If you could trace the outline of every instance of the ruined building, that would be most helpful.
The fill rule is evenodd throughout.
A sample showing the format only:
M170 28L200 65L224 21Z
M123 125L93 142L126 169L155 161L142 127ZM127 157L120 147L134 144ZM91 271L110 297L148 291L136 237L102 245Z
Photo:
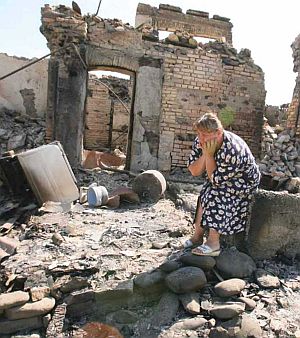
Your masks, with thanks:
M297 137L298 136L300 135L300 79L300 36L299 34L291 46L293 51L294 65L294 72L298 73L296 80L296 83L293 94L292 101L289 107L288 114L288 127L295 129Z
M48 140L55 139L61 141L72 165L80 163L83 144L89 149L106 148L111 146L113 130L126 132L126 142L127 168L136 171L142 169L157 169L161 171L168 171L173 167L185 167L187 156L194 138L193 123L204 112L214 112L219 115L227 127L243 137L247 142L255 155L259 155L265 99L264 76L262 71L252 60L250 51L246 49L237 52L232 45L232 25L229 19L215 15L211 19L208 13L189 9L185 14L179 7L161 5L157 8L139 3L137 10L135 28L116 20L105 20L92 15L82 16L66 6L51 7L46 5L42 9L42 25L41 30L48 42L48 46L53 54L49 63L47 118L47 132ZM88 71L109 70L130 75L130 90L131 98L127 122L114 127L110 112L112 100L108 100L108 90L104 86L93 96L99 100L91 100L92 84L88 84ZM165 40L159 40L160 31L171 32ZM204 44L196 42L198 37L214 40Z

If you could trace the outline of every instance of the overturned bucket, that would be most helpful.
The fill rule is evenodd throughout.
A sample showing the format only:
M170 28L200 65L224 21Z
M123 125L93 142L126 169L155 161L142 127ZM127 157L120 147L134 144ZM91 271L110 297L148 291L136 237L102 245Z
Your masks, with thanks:
M90 186L87 192L87 199L89 206L94 207L100 206L106 204L108 200L108 193L107 189L103 186Z
M133 180L132 187L133 191L137 193L142 200L146 200L154 202L158 201L164 193L166 189L166 181L163 175L159 171L155 170L147 170L140 174Z

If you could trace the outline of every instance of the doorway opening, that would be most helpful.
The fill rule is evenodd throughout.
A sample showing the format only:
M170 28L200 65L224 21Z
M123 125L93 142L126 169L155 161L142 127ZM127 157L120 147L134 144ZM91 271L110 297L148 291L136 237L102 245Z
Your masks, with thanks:
M86 102L85 107L85 119L83 165L85 168L106 167L118 167L122 169L130 167L130 152L133 118L133 102L135 81L135 77L134 73L120 69L108 69L100 67L89 71Z

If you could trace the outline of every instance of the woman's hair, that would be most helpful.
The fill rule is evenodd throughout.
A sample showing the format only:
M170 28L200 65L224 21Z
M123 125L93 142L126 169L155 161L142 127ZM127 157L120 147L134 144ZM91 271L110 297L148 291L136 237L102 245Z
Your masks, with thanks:
M194 123L194 127L198 130L198 129L207 132L215 132L221 129L222 131L223 129L223 127L221 122L215 114L211 113L206 113Z

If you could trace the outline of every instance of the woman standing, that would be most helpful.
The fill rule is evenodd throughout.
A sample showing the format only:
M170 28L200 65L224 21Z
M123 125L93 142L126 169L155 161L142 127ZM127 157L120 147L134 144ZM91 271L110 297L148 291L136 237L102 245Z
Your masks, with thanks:
M225 235L229 235L240 232L245 230L249 214L249 209L253 193L258 187L260 180L260 173L254 157L245 141L234 133L224 130L220 121L214 114L208 113L202 116L195 124L197 134L189 160L188 169L194 177L206 172L206 180L200 193L200 201L194 226L195 232L191 239L187 240L183 246L190 247L202 242L205 229L208 228L209 232L207 240L203 244L192 250L192 254L215 256L219 255L220 251L220 234Z

